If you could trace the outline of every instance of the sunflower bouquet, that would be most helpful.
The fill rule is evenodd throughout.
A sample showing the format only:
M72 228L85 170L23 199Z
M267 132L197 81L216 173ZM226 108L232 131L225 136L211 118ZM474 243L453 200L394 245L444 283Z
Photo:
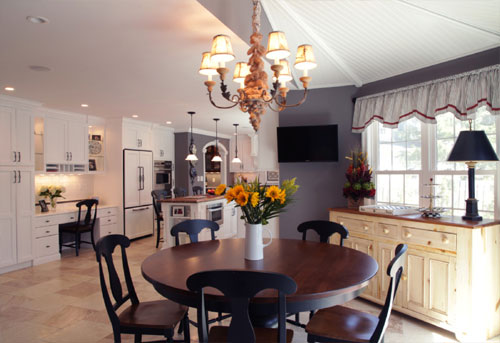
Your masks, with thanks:
M283 181L281 187L273 185L269 186L261 184L258 179L250 183L244 182L236 183L232 188L226 189L226 185L222 184L218 186L215 192L216 196L225 194L228 203L234 200L238 206L242 209L243 214L241 218L247 223L252 224L260 224L264 225L268 224L269 219L273 218L285 211L285 207L293 201L292 196L297 190L299 186L295 184L295 178Z

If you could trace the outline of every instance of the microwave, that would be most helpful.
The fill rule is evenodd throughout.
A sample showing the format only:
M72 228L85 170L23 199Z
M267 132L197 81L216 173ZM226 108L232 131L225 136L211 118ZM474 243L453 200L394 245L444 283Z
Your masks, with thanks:
M162 188L169 188L170 185L171 187L172 181L172 162L170 161L155 161L154 164L154 178L155 186L162 186Z

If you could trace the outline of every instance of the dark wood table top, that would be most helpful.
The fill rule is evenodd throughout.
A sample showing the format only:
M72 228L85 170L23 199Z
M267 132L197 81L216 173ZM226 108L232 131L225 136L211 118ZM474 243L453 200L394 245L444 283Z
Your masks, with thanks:
M284 239L274 239L271 245L264 249L264 259L259 261L249 261L244 259L244 239L224 239L183 245L162 250L146 258L142 265L142 274L155 288L162 295L177 302L190 306L196 307L197 297L187 289L186 280L191 274L201 271L219 269L231 269L265 271L283 273L293 278L298 286L297 292L287 298L287 311L294 312L312 310L341 304L358 296L366 287L370 279L375 276L379 266L372 257L352 249L324 243ZM206 289L207 305L208 310L224 310L220 307L224 301L222 296L216 289ZM276 304L276 295L275 291L268 290L260 293L252 301L256 304Z

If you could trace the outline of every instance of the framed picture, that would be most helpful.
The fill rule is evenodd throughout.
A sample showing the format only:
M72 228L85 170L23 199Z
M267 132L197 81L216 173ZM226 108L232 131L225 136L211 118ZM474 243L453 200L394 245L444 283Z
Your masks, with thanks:
M91 138L91 140L96 141L101 141L101 135L92 135Z
M89 171L96 171L96 160L94 159L89 159Z
M184 215L184 206L173 206L172 209L172 216L175 217L183 217Z
M47 206L47 205L46 201L42 199L43 200L39 200L39 204L41 208L41 212L48 212L49 210Z

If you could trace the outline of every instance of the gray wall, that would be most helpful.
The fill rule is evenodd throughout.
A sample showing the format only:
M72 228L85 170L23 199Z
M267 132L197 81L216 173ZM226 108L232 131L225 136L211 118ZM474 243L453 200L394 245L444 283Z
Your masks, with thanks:
M180 187L188 190L189 194L192 194L191 183L189 175L189 169L188 162L184 160L187 155L190 141L190 134L184 132L182 133L175 133L175 176L176 180L175 181L176 187ZM203 149L204 145L211 141L215 140L215 135L211 136L194 133L193 136L194 143L197 149L196 155L198 158L196 169L199 176L203 175ZM229 166L229 150L230 148L229 139L219 138L219 145L223 145L226 149L228 151L226 167L226 174L228 178L228 182L230 181ZM199 186L204 187L204 182L195 181L193 186Z
M337 124L339 137L339 162L280 163L279 167L281 180L297 177L296 183L301 186L295 196L296 201L289 206L286 212L280 215L280 238L302 238L296 229L301 222L312 220L328 220L328 208L346 206L346 200L342 194L342 187L345 181L345 171L348 166L348 162L344 157L348 155L352 149L361 148L361 135L351 133L353 106L352 97L356 90L354 86L311 90L306 101L301 106L282 111L279 116L279 126L304 126ZM302 96L302 91L291 91L287 98L287 102L295 103L298 98Z

